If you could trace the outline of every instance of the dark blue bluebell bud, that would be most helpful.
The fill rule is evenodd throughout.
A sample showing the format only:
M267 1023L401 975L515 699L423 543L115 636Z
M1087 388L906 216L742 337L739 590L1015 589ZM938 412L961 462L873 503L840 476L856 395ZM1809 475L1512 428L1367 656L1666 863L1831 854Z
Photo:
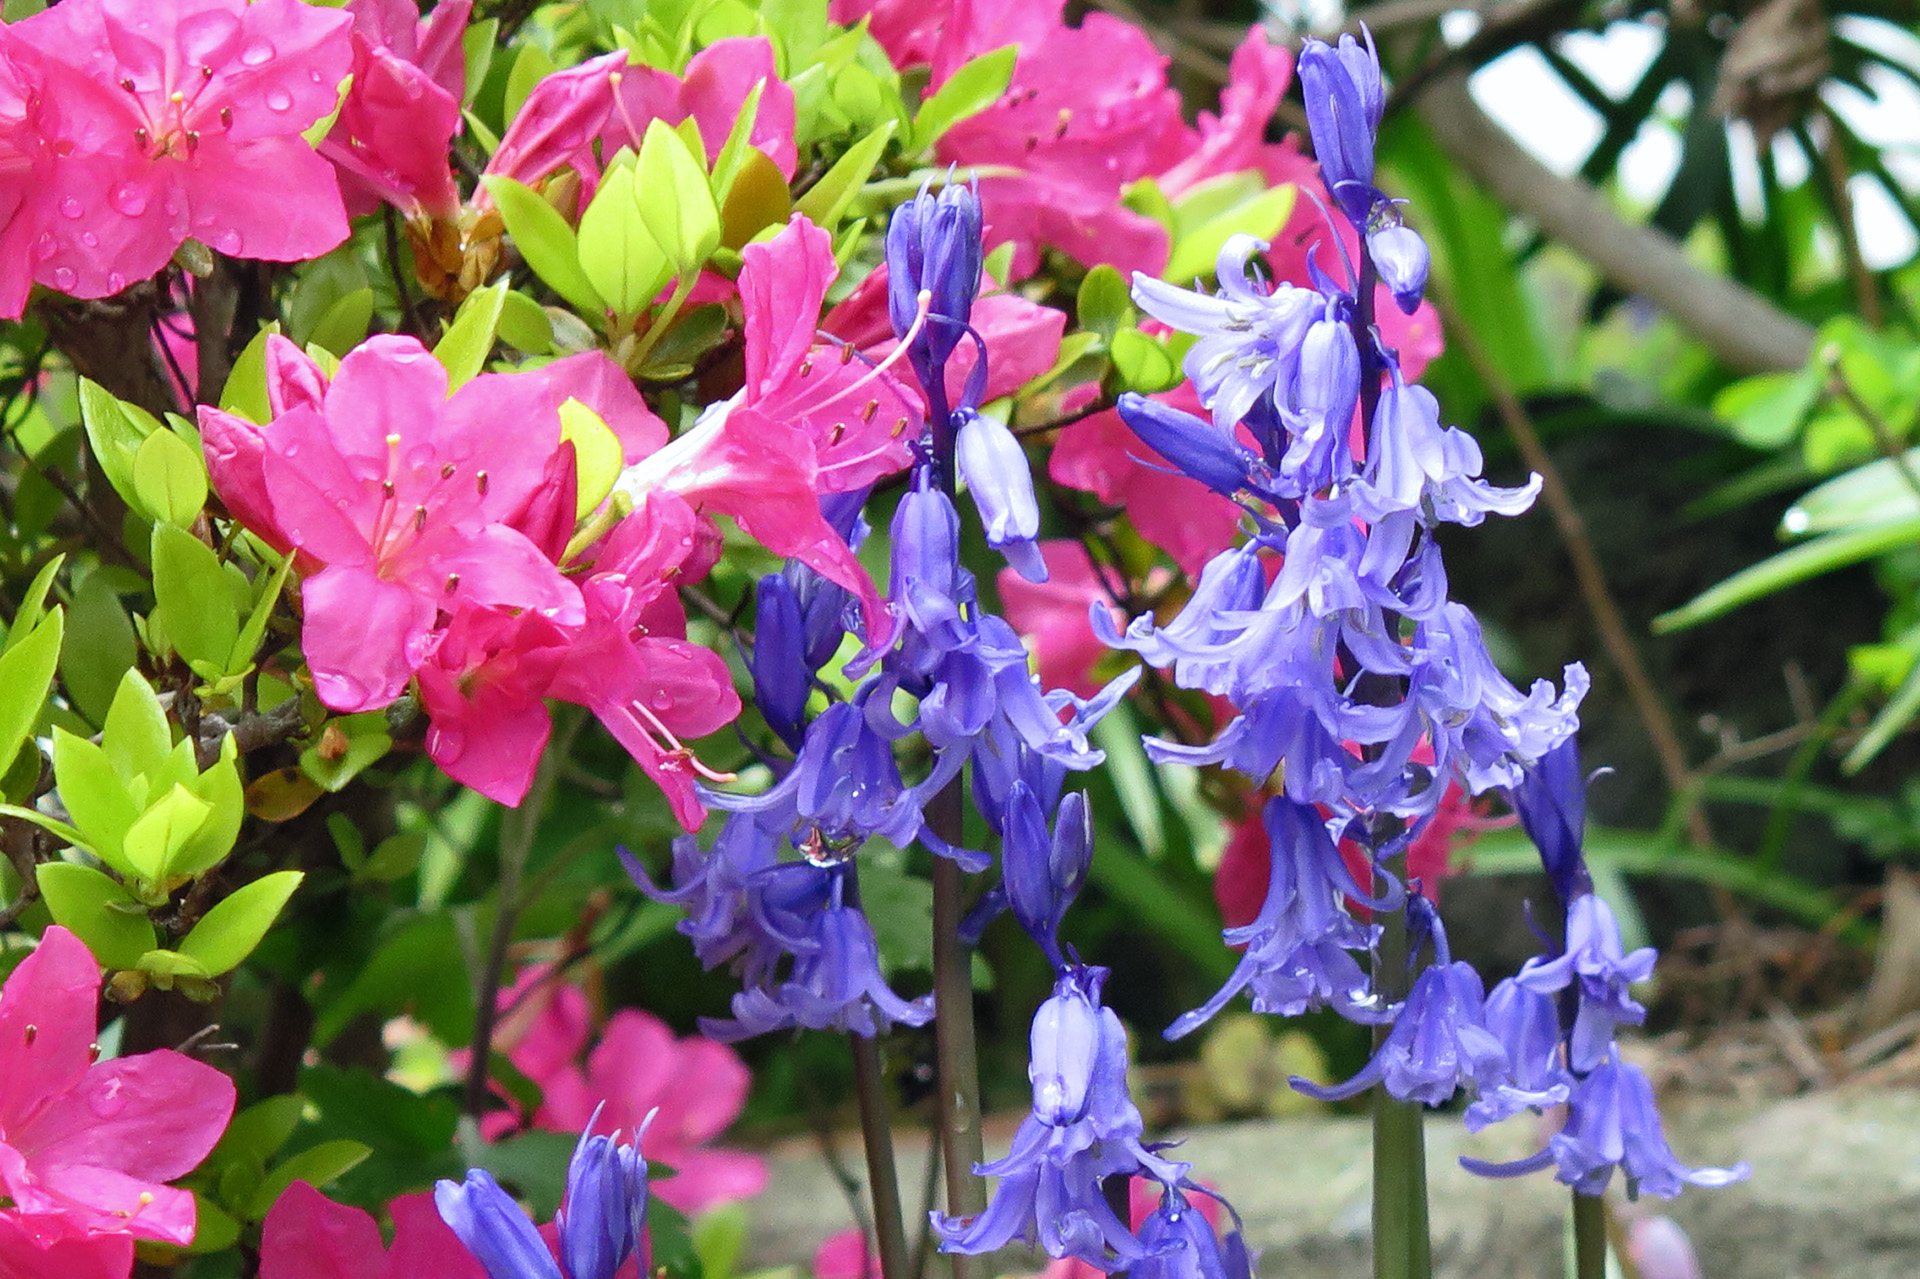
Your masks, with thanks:
M1119 397L1118 408L1122 420L1142 441L1181 472L1224 496L1232 497L1250 487L1255 468L1264 469L1252 453L1211 422L1139 394L1127 391Z
M1009 428L994 418L963 407L953 414L957 424L956 453L957 468L980 514L989 544L1002 553L1021 576L1035 583L1047 581L1048 572L1033 540L1039 532L1039 515L1028 458Z
M1585 819L1586 779L1582 774L1577 739L1572 736L1538 758L1509 797L1525 832L1539 850L1545 872L1563 903L1569 902L1580 892L1591 890L1582 852Z
M922 291L931 295L927 316L910 342L908 355L937 419L946 409L945 363L966 332L983 265L982 212L972 188L950 183L934 196L925 191L893 211L886 238L889 318L896 335L904 340L917 325Z
M493 1279L561 1279L561 1271L533 1223L487 1171L472 1168L461 1183L443 1179L435 1184L434 1199L440 1217Z
M1401 310L1409 316L1416 311L1422 299L1430 268L1430 256L1427 244L1417 232L1396 221L1376 227L1367 234L1368 252L1375 264L1381 281L1387 286Z
M1003 880L1008 902L1017 920L1041 948L1058 971L1067 968L1056 934L1060 923L1083 883L1091 860L1092 844L1090 816L1083 793L1073 792L1062 798L1051 839L1039 799L1023 780L1016 780L1008 790L1002 822L1003 846Z
M807 663L805 621L799 600L784 575L777 573L762 577L757 590L754 641L748 662L753 682L754 700L770 726L789 747L797 751L803 741L805 708L811 690L813 671Z
M893 551L889 590L893 603L904 612L907 625L942 651L962 646L966 638L960 610L972 599L972 578L959 565L959 519L950 499L918 473L912 488L899 502L891 528Z
M1337 48L1313 38L1305 43L1298 62L1311 139L1327 190L1356 228L1364 231L1380 195L1373 185L1375 142L1384 107L1384 95L1377 53L1368 32L1364 49L1351 35L1342 35Z
M636 1144L621 1143L617 1136L583 1134L568 1167L566 1197L557 1219L560 1254L569 1279L610 1279L638 1245L644 1231L649 1172Z

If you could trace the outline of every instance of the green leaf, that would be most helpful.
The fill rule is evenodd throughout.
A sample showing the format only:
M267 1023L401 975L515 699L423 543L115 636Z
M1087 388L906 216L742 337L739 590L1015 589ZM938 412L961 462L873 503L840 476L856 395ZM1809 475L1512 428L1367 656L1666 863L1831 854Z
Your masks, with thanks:
M1114 707L1093 730L1094 741L1107 753L1106 773L1120 799L1123 814L1143 849L1151 857L1157 859L1165 852L1166 838L1160 793L1153 781L1154 774L1142 744L1139 729L1128 707L1123 703Z
M1856 774L1875 758L1888 742L1920 712L1920 662L1913 662L1894 694L1875 716L1865 732L1842 761L1842 772L1848 775Z
M269 874L241 888L209 910L179 944L179 952L197 960L215 977L238 966L258 945L304 877L304 872L283 871Z
M575 447L577 477L577 518L582 518L599 506L611 492L622 468L623 452L620 442L601 417L578 399L569 398L559 408L563 441L571 441Z
M582 218L578 246L579 266L594 289L619 316L633 316L645 310L673 276L673 263L648 226L636 198L635 168L623 165L609 170ZM670 145L680 147L669 131Z
M171 430L156 430L147 437L136 452L133 464L133 484L140 511L153 520L161 520L184 528L191 525L205 504L208 492L206 469L202 460L188 444Z
M1797 371L1768 373L1735 381L1718 394L1713 403L1714 414L1730 423L1735 437L1753 448L1771 450L1783 447L1794 439L1820 394L1821 378L1818 370L1810 366Z
M264 1165L290 1138L300 1121L305 1104L303 1098L294 1094L282 1094L256 1102L235 1114L209 1159L210 1163L217 1164L237 1159Z
M290 553L267 579L245 623L240 629L225 665L225 673L232 675L245 673L253 664L253 659L260 646L273 611L292 569L294 558Z
M641 218L653 239L684 276L702 267L721 243L721 222L705 168L674 130L658 119L649 122L635 167L634 192Z
M224 669L232 653L239 629L238 617L224 569L213 551L192 535L170 524L155 525L151 541L155 602L154 613L172 646L184 658Z
M710 179L711 186L716 202L724 205L750 151L758 151L751 145L750 137L766 84L763 79L755 82L737 113L727 137L715 159Z
M745 1243L749 1223L745 1204L735 1202L706 1210L693 1223L691 1233L692 1244L700 1260L703 1279L731 1279Z
M185 1255L194 1256L222 1252L234 1247L239 1241L242 1226L221 1207L198 1191L194 1191L196 1211L194 1240L184 1249Z
M161 427L158 421L141 408L119 400L99 385L83 377L79 384L79 399L83 422L92 452L111 485L128 504L138 510L145 509L134 487L135 459L143 443Z
M151 686L137 670L129 669L123 676L104 723L101 746L122 781L130 785L135 778L159 772L164 768L174 745L168 720Z
M1116 369L1127 388L1144 394L1167 390L1179 384L1182 378L1181 371L1164 344L1134 328L1127 328L1117 331L1111 342L1110 351Z
M888 974L902 971L929 972L932 966L931 914L932 910L932 884L901 870L898 859L870 858L862 861L860 880L863 905L872 923L883 967Z
M830 232L835 229L856 196L867 181L898 125L889 119L873 129L846 151L834 164L795 204L795 210Z
M347 749L337 758L329 759L321 754L320 746L325 734L316 734L315 744L305 749L301 756L301 767L306 774L330 792L338 792L363 770L387 755L392 745L383 711L375 711L335 718L329 722L347 735Z
M112 574L97 572L89 573L76 591L70 610L71 622L63 645L59 665L62 684L73 708L91 724L102 725L122 676L136 664L137 648L133 626L111 582Z
M163 884L171 861L207 819L213 807L182 785L176 784L145 810L128 828L123 843L124 857L141 878L153 884Z
M363 286L346 293L334 300L317 319L307 337L307 344L318 346L337 356L342 356L366 337L375 310L376 298L372 286Z
M1705 591L1680 608L1654 618L1652 629L1657 633L1667 633L1691 627L1804 580L1891 551L1920 539L1920 517L1882 522L1826 535L1781 553L1741 571Z
M1110 343L1122 326L1131 326L1135 318L1127 285L1115 268L1102 262L1088 272L1079 290L1076 307L1078 324L1081 328L1095 332Z
M136 968L142 955L156 946L156 935L143 909L119 883L93 867L67 862L47 862L36 868L36 882L54 920L84 941L97 960L108 969Z
M282 1193L295 1181L305 1181L317 1188L324 1187L359 1165L373 1152L370 1146L356 1141L342 1139L323 1142L293 1155L272 1170L251 1199L245 1215L248 1221L262 1221Z
M1782 516L1781 530L1795 536L1821 533L1894 519L1920 517L1920 497L1915 490L1916 478L1920 478L1920 447L1904 453L1901 464L1884 457L1829 480L1804 495Z
M505 294L498 326L500 339L517 350L530 355L546 354L553 350L553 328L546 311L532 298L524 293L510 290Z
M427 839L425 832L409 832L390 836L381 842L354 873L354 879L390 882L406 877L417 867L426 849Z
M522 44L508 75L503 104L502 120L510 124L517 116L534 87L543 79L558 69L556 62L550 53L536 42L529 41Z
M1269 189L1208 219L1176 242L1165 273L1165 279L1178 282L1212 274L1220 250L1235 234L1249 234L1263 240L1271 239L1288 220L1295 200L1296 189L1289 184Z
M785 226L792 206L788 182L774 162L757 149L749 149L747 156L729 189L721 210L721 242L727 249L740 250L764 231Z
M265 424L272 418L272 412L266 389L265 349L268 338L280 331L276 322L262 327L235 360L221 395L219 407L258 424Z
M10 764L34 728L47 697L61 651L64 617L61 609L56 608L36 624L22 642L0 655L0 761Z
M211 811L202 825L169 862L168 875L198 876L225 859L232 851L246 813L246 798L238 764L238 745L230 734L223 738L218 759L188 785L195 795L210 806Z
M534 191L515 180L501 176L483 176L482 185L494 199L508 234L533 272L580 313L598 322L609 308L582 268L575 233L563 216Z
M1174 947L1207 981L1224 981L1233 971L1236 955L1221 943L1221 921L1210 900L1203 904L1183 892L1154 865L1127 845L1110 839L1100 839L1089 870L1090 879L1116 900L1142 917L1156 920L1156 934Z
M45 613L45 601L56 575L66 560L66 553L56 555L38 571L18 604L11 627L8 631L4 645L0 645L0 654L10 652L27 639Z
M991 106L1008 89L1018 53L1017 46L1009 45L977 56L958 68L936 92L922 102L914 118L910 152L915 155L927 153L953 125Z
M462 42L465 67L465 93L462 107L471 106L486 79L496 53L499 18L494 17L469 25L463 33Z
M52 733L52 762L62 802L87 847L124 876L139 873L121 851L126 834L141 812L102 748L57 726Z
M493 285L476 290L462 304L454 320L433 350L434 357L445 367L449 376L449 395L481 372L494 344L505 302L509 281L503 278Z

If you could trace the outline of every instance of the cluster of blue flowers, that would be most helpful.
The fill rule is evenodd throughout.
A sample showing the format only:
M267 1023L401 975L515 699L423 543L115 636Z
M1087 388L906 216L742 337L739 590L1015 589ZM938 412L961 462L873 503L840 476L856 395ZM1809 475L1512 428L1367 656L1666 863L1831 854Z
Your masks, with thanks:
M1503 1176L1551 1165L1581 1193L1598 1194L1617 1165L1636 1188L1663 1195L1744 1176L1744 1169L1687 1171L1667 1151L1645 1077L1619 1057L1612 1031L1645 1016L1627 988L1651 973L1652 951L1623 954L1616 924L1580 866L1579 827L1585 804L1573 740L1587 672L1569 665L1561 693L1543 680L1523 694L1495 668L1471 611L1450 599L1435 529L1527 510L1541 482L1499 489L1481 477L1482 457L1471 435L1442 425L1433 395L1408 382L1372 320L1376 281L1410 314L1423 300L1428 250L1374 183L1373 152L1384 98L1374 49L1346 36L1337 47L1310 40L1299 61L1312 136L1329 197L1363 246L1357 266L1337 244L1339 281L1310 257L1314 288L1267 283L1250 266L1265 244L1238 236L1220 251L1215 295L1136 276L1132 296L1147 314L1195 338L1184 364L1209 420L1133 394L1121 397L1121 416L1150 449L1246 510L1249 538L1208 563L1182 611L1164 624L1144 615L1120 632L1100 607L1092 621L1104 640L1170 672L1175 684L1223 697L1235 714L1207 745L1147 741L1155 760L1227 765L1277 789L1262 812L1271 848L1270 886L1258 917L1225 937L1245 951L1231 979L1212 999L1168 1028L1170 1038L1194 1031L1245 989L1257 1011L1291 1015L1326 1006L1355 1021L1391 1025L1365 1069L1335 1088L1293 1081L1314 1097L1343 1100L1379 1083L1395 1098L1437 1106L1465 1087L1477 1095L1467 1120L1475 1129L1525 1109L1568 1103L1568 1127L1534 1160L1473 1170ZM1568 917L1566 946L1487 992L1478 972L1451 957L1440 917L1416 884L1403 887L1388 866L1418 836L1455 780L1470 793L1505 792L1539 843ZM1377 983L1358 958L1375 950L1381 926L1355 918L1354 903L1374 913L1405 910L1411 983ZM1339 856L1343 839L1368 853L1372 875L1356 878Z

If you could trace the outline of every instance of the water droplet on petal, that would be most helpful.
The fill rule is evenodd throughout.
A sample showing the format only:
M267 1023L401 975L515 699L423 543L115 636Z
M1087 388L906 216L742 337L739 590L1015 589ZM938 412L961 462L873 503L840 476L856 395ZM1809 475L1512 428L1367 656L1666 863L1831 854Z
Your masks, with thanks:
M99 244L99 237L94 233L90 231L82 234L80 238L83 245L89 248L97 248Z
M42 233L36 242L34 251L36 258L43 261L51 257L57 252L58 243L52 233Z
M242 248L242 237L235 231L227 229L215 233L211 241L212 247L224 254L231 256L238 255Z
M273 111L285 111L291 108L293 101L291 94L283 88L277 87L269 90L265 96L266 105Z
M248 44L241 52L240 60L244 66L257 67L263 65L272 59L274 52L272 45L264 41Z
M444 767L456 763L464 752L466 743L464 734L434 725L429 731L427 744L430 756Z
M658 691L651 697L650 702L653 709L657 712L664 712L672 709L675 704L673 697L665 691Z
M123 1095L124 1085L118 1077L104 1079L88 1088L86 1099L89 1110L99 1119L106 1120L117 1117L127 1107L127 1098Z
M139 217L145 212L148 202L147 192L141 187L132 183L122 183L114 187L109 197L109 202L118 212L129 217Z
M83 216L84 207L76 197L70 195L60 200L59 209L62 215L70 219L77 219Z
M56 269L53 274L55 287L63 291L70 291L77 282L77 276L74 269L63 266Z
M107 283L111 292L118 293L126 287L126 280L124 275L119 272L109 272L107 276Z

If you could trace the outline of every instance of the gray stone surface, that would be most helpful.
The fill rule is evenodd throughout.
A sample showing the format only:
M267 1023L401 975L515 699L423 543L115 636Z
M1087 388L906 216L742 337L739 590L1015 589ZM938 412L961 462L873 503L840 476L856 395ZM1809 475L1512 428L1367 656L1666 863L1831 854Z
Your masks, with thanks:
M1754 1168L1749 1182L1721 1190L1690 1190L1671 1204L1653 1204L1681 1223L1696 1243L1708 1279L1910 1279L1920 1275L1920 1092L1824 1093L1760 1106L1722 1102L1668 1105L1669 1139L1683 1163L1722 1164L1745 1158ZM1368 1125L1363 1118L1343 1116L1214 1126L1184 1133L1180 1154L1240 1209L1264 1276L1292 1279L1363 1279L1368 1271ZM1439 1116L1427 1123L1430 1187L1437 1272L1451 1279L1486 1276L1559 1279L1565 1192L1548 1174L1492 1182L1467 1175L1454 1162L1463 1152L1490 1159L1512 1158L1533 1148L1526 1119L1471 1138L1453 1116ZM797 1147L774 1153L772 1187L754 1207L750 1255L760 1265L806 1260L822 1238L853 1224L845 1196L816 1152ZM917 1205L925 1141L903 1140L899 1152L909 1205ZM856 1134L841 1139L841 1156L855 1170L863 1168ZM1005 1149L1009 1129L989 1135L989 1154ZM1005 1269L1023 1269L1015 1256L1003 1259Z

